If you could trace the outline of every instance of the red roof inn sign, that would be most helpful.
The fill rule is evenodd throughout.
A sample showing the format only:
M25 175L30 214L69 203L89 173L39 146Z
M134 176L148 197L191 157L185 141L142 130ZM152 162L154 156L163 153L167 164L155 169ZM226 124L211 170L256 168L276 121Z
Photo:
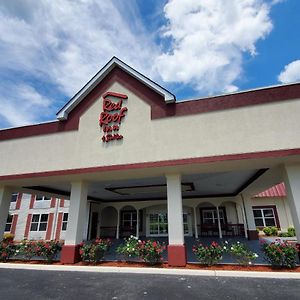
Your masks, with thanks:
M106 143L115 140L119 140L123 139L123 135L119 134L120 125L127 111L127 107L122 107L123 101L129 97L126 95L112 92L108 92L103 95L103 110L99 117L99 124L103 132L102 141ZM119 99L117 102L110 100L111 97Z

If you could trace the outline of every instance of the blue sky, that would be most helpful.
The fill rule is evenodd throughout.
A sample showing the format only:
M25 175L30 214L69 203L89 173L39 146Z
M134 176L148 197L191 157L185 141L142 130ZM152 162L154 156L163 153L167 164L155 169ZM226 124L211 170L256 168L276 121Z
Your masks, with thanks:
M233 92L267 86L300 81L300 40L299 36L300 22L300 1L296 0L168 0L164 1L154 0L115 0L111 1L83 0L72 1L64 0L12 0L8 1L0 0L0 128L18 126L55 119L55 113L113 56L117 56L128 64L173 92L179 100Z

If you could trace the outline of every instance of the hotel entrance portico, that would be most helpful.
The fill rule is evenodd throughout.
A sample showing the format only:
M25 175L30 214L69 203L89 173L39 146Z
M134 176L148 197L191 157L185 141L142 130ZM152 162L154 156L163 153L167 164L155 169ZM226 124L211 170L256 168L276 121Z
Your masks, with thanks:
M110 236L119 238L130 235L151 237L168 236L168 261L170 265L186 265L185 236L244 236L251 240L257 238L256 226L250 200L252 196L282 181L286 183L289 203L298 240L300 240L300 134L299 130L300 108L300 84L295 84L191 101L176 102L174 95L114 57L102 70L57 113L58 121L9 129L0 130L0 228L3 233L8 211L11 192L20 191L62 197L70 200L69 218L65 242L61 257L62 262L71 263L78 260L78 246L81 241L98 236Z

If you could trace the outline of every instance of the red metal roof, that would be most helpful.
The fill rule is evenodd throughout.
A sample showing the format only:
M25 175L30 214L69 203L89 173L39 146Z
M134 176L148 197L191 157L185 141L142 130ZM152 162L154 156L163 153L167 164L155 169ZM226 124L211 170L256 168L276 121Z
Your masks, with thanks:
M256 195L255 197L259 198L264 197L284 197L286 196L286 192L284 183L283 182L281 183L276 185Z

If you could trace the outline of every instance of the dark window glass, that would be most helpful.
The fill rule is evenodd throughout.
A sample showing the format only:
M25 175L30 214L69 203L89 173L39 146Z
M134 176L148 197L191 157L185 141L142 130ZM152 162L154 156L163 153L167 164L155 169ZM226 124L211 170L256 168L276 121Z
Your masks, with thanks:
M32 222L39 222L39 219L40 215L38 214L33 214L32 217Z
M40 222L39 231L46 231L47 227L47 223L41 223Z
M16 202L18 195L19 194L12 194L11 201L12 202Z
M67 222L63 222L62 225L62 229L64 232L67 228Z
M263 210L264 214L264 217L274 217L273 212L273 210L271 209L265 209Z
M43 196L36 196L36 199L34 200L39 201L43 200Z
M256 218L255 221L255 225L258 227L263 227L264 226L263 219L261 218Z
M6 232L10 232L11 228L11 225L13 224L9 223L5 225L5 230Z
M253 213L255 218L258 217L262 217L262 215L261 210L253 210Z
M31 223L30 231L37 231L38 225L38 223Z
M63 218L64 223L66 221L68 221L68 213L64 213Z
M39 222L47 222L48 220L48 214L42 214L41 217L41 221Z
M7 218L7 223L12 223L13 217L14 216L9 214Z
M265 220L266 226L276 226L274 218L266 218Z

